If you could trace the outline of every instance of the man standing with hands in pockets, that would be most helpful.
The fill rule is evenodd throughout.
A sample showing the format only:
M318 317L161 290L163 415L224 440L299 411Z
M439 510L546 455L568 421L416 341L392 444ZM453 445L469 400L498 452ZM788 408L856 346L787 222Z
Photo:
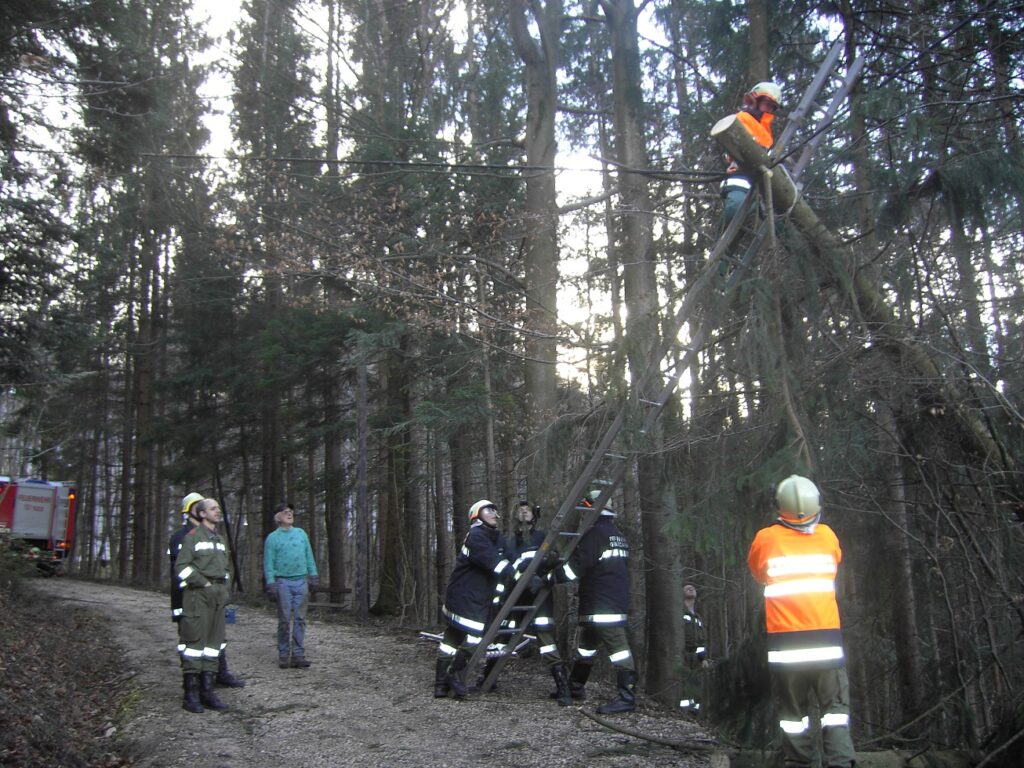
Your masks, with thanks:
M309 591L310 587L315 590L318 584L318 574L311 547L305 531L294 526L294 511L291 506L281 503L275 511L275 518L278 528L266 538L264 553L264 567L267 591L276 598L278 609L278 625L277 642L280 668L306 668L312 664L306 659L304 645Z

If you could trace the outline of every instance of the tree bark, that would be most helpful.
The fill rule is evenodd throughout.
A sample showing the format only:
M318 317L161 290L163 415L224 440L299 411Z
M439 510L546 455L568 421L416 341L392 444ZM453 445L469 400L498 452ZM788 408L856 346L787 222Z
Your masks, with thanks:
M673 537L667 534L668 525L677 512L674 490L662 458L663 428L658 424L646 437L638 463L638 472L645 572L646 688L649 694L668 706L674 706L680 699L679 661L682 657L682 605L679 552ZM621 218L621 251L630 256L624 260L624 284L627 312L626 351L633 382L642 382L661 353L652 216L647 177L623 170L619 176L619 214ZM638 11L631 0L602 1L612 42L612 82L615 142L620 169L648 167L643 114L643 96L637 24ZM634 391L631 405L643 409L643 401L655 401L660 394L661 383L654 381L650 391Z
M540 169L527 175L524 217L526 304L526 405L530 427L527 479L529 498L536 503L556 506L554 472L557 463L549 453L550 427L555 420L557 405L557 292L559 249L557 233L558 213L554 165L557 148L555 128L562 5L560 0L528 3L539 34L539 41L530 36L525 0L512 0L509 16L513 43L525 66L527 99L526 165Z
M367 618L370 603L369 568L369 533L370 529L369 516L367 467L368 463L368 442L367 363L362 360L357 363L357 375L356 412L357 426L356 464L356 532L354 574L354 599L353 610L356 616L363 619Z

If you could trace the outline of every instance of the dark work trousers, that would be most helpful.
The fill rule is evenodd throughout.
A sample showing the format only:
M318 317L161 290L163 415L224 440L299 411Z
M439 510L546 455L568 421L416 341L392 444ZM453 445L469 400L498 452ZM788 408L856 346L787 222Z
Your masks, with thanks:
M811 701L816 700L819 708L822 740L822 765L828 768L848 768L854 764L855 754L849 727L849 687L846 669L802 670L778 669L778 665L772 665L773 690L781 734L783 758L787 766L809 766L813 764L815 751L810 720Z
M217 672L219 657L225 646L225 609L229 592L227 584L214 582L207 588L191 587L185 589L183 597L183 611L179 627L179 638L184 647L182 651L182 669L185 674L198 674L202 672Z
M603 650L616 670L635 671L635 663L631 653L627 635L627 628L623 626L605 626L594 624L585 624L578 627L576 658L577 663L592 664L596 661L598 651Z

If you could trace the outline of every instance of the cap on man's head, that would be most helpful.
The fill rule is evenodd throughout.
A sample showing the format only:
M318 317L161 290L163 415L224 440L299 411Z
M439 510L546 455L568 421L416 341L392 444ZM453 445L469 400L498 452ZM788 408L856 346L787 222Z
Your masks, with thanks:
M182 500L182 514L195 517L194 510L194 506L205 498L201 493L193 492L185 496Z

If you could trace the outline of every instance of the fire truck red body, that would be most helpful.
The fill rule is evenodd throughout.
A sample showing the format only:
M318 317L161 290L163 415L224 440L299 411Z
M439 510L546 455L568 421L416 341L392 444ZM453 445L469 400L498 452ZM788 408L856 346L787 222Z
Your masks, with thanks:
M76 483L63 481L47 481L28 478L13 479L0 475L0 532L8 534L13 539L23 540L25 547L38 547L47 559L61 561L67 556L72 546L77 500Z

